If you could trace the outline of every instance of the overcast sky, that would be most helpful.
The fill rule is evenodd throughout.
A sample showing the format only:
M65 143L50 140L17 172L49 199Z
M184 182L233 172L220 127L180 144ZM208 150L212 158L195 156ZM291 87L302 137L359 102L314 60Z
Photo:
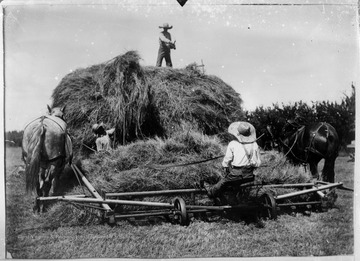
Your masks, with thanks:
M94 4L74 4L70 1L52 5L44 4L40 1L31 1L31 5L20 4L16 1L2 2L6 7L4 12L5 22L5 126L6 130L22 130L26 123L46 112L46 104L51 104L51 93L65 75L74 70L105 62L130 50L137 50L142 58L141 65L155 65L157 55L159 26L166 22L174 27L170 31L177 44L177 49L172 54L174 68L182 68L191 63L204 63L206 74L216 75L234 88L244 101L244 109L252 110L259 106L270 106L274 103L288 103L302 100L306 102L327 100L332 101L339 101L347 94L351 94L351 83L358 85L359 60L358 53L358 45L357 0L329 1L315 1L325 4L285 5L244 5L244 1L205 1L189 0L183 8L174 0L158 1L99 1ZM301 3L306 1L281 1L281 3ZM248 3L260 3L260 1L249 1Z

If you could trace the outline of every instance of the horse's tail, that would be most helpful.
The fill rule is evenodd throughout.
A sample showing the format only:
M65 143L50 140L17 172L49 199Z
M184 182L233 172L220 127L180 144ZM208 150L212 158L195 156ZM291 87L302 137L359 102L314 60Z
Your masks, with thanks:
M46 131L44 125L41 123L35 130L29 142L29 155L27 156L26 171L25 169L26 179L26 190L28 193L34 191L39 180L39 176L41 156L41 152L43 145L44 141L45 131Z

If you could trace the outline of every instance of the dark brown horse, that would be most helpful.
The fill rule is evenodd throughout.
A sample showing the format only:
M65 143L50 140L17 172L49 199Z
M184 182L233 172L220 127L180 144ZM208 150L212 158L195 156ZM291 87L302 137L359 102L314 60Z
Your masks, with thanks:
M340 146L339 138L337 132L333 126L325 122L304 125L300 125L292 121L287 121L278 137L275 137L270 126L268 129L272 136L280 146L283 152L292 163L297 164L309 164L313 178L320 179L327 182L334 182L335 178L335 174L334 169L336 160ZM320 178L318 171L318 164L321 159L325 159L322 175Z
M55 108L51 109L48 105L49 115L43 116L32 121L25 127L22 142L22 156L25 163L26 187L27 192L37 191L37 196L42 197L49 196L49 191L53 185L53 194L57 194L57 185L59 177L63 171L66 163L71 163L72 155L72 143L67 131L66 123L63 118L64 108ZM37 200L35 202L34 211L40 211L41 207Z

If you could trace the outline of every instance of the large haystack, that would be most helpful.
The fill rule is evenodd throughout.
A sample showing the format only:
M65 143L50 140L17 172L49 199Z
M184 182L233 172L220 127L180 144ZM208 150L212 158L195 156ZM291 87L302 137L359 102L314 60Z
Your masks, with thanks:
M218 137L209 135L225 132L231 122L242 119L241 98L232 88L217 77L203 74L193 66L182 69L143 67L139 64L139 55L133 50L106 63L77 70L64 77L53 93L53 106L66 106L66 119L75 144L79 149L79 145L84 144L90 147L94 145L94 136L91 132L91 125L102 122L108 127L116 127L115 139L118 146L109 152L94 153L81 161L82 168L93 186L99 191L115 192L128 191L141 191L192 188L202 179L214 184L221 174L221 161L225 148ZM262 155L264 166L256 170L258 183L281 183L285 181L291 183L301 182L310 179L301 168L291 166L276 154ZM57 217L62 213L60 218L56 219L54 226L84 223L92 224L99 221L84 210L75 216L74 205L57 205L47 215ZM185 164L212 158L213 160L198 164ZM78 194L81 188L77 187L68 194ZM184 166L169 167L169 165L182 165ZM124 145L130 141L133 143Z
M130 141L156 136L162 137L169 136L180 129L195 129L206 134L214 134L224 131L231 121L242 118L241 98L232 88L217 77L203 74L193 66L182 69L161 68L153 67L142 67L139 63L140 58L136 51L130 51L105 63L77 70L65 76L53 92L53 106L61 106L66 105L66 118L76 146L83 144L90 146L94 146L94 137L91 132L91 125L102 122L109 128L116 127L115 139L117 144L125 144Z
M109 153L97 153L82 161L82 167L94 187L99 191L116 192L160 190L188 188L192 188L202 179L214 184L219 179L222 174L221 162L225 152L226 146L221 145L220 140L216 137L211 137L195 132L180 132L167 139L162 139L158 138L135 142L126 146L120 146ZM311 177L302 167L291 165L282 154L274 152L261 153L262 166L255 171L256 179L256 183L265 184L292 183L301 183L310 181Z
M164 139L158 138L138 141L125 146L120 146L109 153L97 153L82 161L82 168L91 184L95 187L97 191L116 192L162 190L188 188L196 188L195 184L203 179L211 183L216 183L222 173L221 162L223 157L217 158L224 154L225 148L217 138L190 131L177 133L170 138ZM301 183L310 181L311 177L302 167L291 165L283 155L273 151L261 154L262 166L255 171L257 184L290 183ZM101 221L101 219L88 212L60 202L49 211L47 221L52 226L83 224L93 224ZM172 195L161 198L147 198L148 201L170 202L176 195ZM84 193L80 187L76 187L67 193L71 195ZM208 197L203 195L200 201ZM187 163L202 162L198 164L189 164ZM214 159L205 162L204 159ZM134 207L136 211L139 207Z

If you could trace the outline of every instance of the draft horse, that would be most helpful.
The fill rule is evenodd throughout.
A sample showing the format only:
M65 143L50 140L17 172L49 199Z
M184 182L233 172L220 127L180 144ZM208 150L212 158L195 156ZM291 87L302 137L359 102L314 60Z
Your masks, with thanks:
M29 193L36 190L38 197L48 197L52 186L53 194L56 195L58 189L57 184L66 164L71 164L72 156L72 142L67 132L67 125L64 119L64 115L65 107L59 108L59 106L51 109L48 105L49 115L42 116L28 123L24 129L22 144L22 158L25 163L26 187L26 191ZM40 212L41 210L45 211L44 206L35 199L34 211Z
M324 122L320 122L306 125L300 125L293 121L287 121L284 126L278 138L275 138L270 126L267 128L271 135L278 143L283 152L292 163L297 164L309 164L311 173L314 178L333 183L335 180L335 174L334 170L335 166L335 161L338 155L340 144L339 137L334 127L328 123ZM324 158L324 165L321 177L318 172L318 163Z

